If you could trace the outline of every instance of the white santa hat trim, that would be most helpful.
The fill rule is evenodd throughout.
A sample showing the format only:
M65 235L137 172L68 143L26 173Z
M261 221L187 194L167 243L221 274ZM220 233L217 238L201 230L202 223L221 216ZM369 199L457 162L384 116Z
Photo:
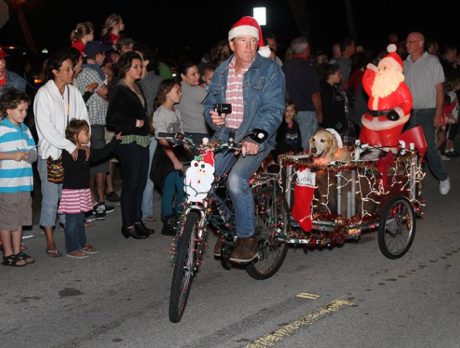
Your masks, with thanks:
M340 148L344 147L343 146L343 143L341 137L337 131L335 129L331 128L326 128L326 130L330 132L335 138L337 143L337 147Z
M394 44L389 44L387 47L387 52L396 52L397 50L397 46Z
M403 64L404 64L401 58L397 52L397 46L394 44L390 44L387 46L387 50L388 54L381 60L385 60L387 62L391 62L390 64L396 68L400 71L404 70L403 69Z
M260 47L258 51L258 52L261 56L266 58L270 57L271 53L271 50L269 46L268 45L266 46Z
M235 27L230 30L228 36L228 40L230 41L236 37L241 36L255 36L258 41L259 39L259 33L258 29L253 26L249 25L241 25L236 27Z

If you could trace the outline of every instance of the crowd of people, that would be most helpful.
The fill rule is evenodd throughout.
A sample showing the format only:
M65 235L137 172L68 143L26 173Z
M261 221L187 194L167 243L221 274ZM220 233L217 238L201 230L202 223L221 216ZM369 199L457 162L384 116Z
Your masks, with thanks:
M0 231L4 265L25 266L34 262L22 242L22 227L32 225L31 197L35 164L38 172L41 201L39 222L46 236L46 253L51 257L61 257L54 236L55 226L64 226L66 256L84 259L98 250L86 240L85 227L117 210L114 205L121 204L121 233L125 238L146 239L155 231L148 224L161 218L163 235L172 235L185 198L183 185L184 163L193 156L187 149L171 146L160 134L182 132L196 143L210 137L225 140L230 136L243 143L242 154L223 153L216 156L216 175L228 173L228 188L234 206L238 241L230 259L235 262L248 262L257 257L257 243L254 237L254 205L247 180L270 155L275 163L280 154L308 152L308 139L319 127L335 129L348 145L360 136L361 117L367 110L367 98L362 85L362 77L368 63L377 63L384 55L371 53L347 37L333 45L330 55L318 50L316 55L305 37L293 38L282 59L275 34L263 32L254 17L243 17L230 28L228 37L216 43L197 63L189 61L178 62L176 79L166 64L160 62L152 48L123 34L125 26L121 15L111 14L106 20L97 39L94 25L89 22L78 23L72 31L68 45L48 58L43 70L44 84L32 95L26 95L26 80L8 69L6 52L0 48ZM393 32L388 38L404 61L404 75L413 97L413 108L408 126L421 125L428 145L426 157L430 169L439 181L441 195L449 192L450 180L443 161L459 155L454 146L458 125L460 78L460 57L455 46L446 44L441 57L435 41L426 40L422 33L412 31L402 43ZM267 131L267 140L259 144L246 137L253 128ZM121 170L121 198L114 190L113 177L116 164ZM161 193L161 212L153 211L154 189ZM215 111L215 104L232 104L232 113L224 114ZM214 252L218 256L222 241L218 240Z

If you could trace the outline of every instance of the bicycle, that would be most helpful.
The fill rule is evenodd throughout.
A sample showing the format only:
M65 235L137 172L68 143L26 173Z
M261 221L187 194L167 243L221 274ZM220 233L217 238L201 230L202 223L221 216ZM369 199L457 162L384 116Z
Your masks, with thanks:
M237 240L231 202L226 186L227 175L219 177L213 176L212 180L207 191L197 191L194 196L189 195L185 204L177 229L174 268L170 292L169 313L169 320L175 323L180 321L185 309L193 279L199 270L202 258L206 249L208 233L211 229L223 238L223 242L221 250L221 263L226 270L231 268L230 256ZM273 276L281 266L287 254L288 246L277 236L286 235L289 223L289 212L279 180L279 174L259 173L249 180L255 201L256 227L255 236L258 241L258 257L245 266L247 273L255 279L262 280ZM181 143L191 148L198 150L201 156L210 156L214 159L214 154L220 151L240 151L241 145L234 142L233 137L226 142L206 143L198 146L182 135L176 134L172 136L161 136L174 143ZM266 133L262 131L255 131L247 135L259 143L266 139ZM195 157L190 166L204 166L204 162L199 157ZM191 182L187 178L187 170L185 182L188 186Z

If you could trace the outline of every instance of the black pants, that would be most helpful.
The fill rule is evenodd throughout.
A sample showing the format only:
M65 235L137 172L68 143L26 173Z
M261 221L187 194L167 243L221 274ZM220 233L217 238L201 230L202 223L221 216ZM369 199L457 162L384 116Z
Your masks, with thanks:
M147 179L149 160L149 148L140 146L135 143L129 144L120 144L117 149L116 153L120 162L122 183L121 203L122 217L122 224L125 226L131 226L136 222L141 221L142 215L142 198Z

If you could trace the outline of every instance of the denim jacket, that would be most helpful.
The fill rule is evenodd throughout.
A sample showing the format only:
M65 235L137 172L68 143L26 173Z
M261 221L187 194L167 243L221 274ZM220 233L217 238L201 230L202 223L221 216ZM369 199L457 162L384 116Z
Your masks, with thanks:
M0 89L0 97L7 89L14 88L24 92L26 91L26 82L22 77L15 73L7 70L6 73L6 77L7 83L1 88Z
M267 146L273 147L276 142L276 133L282 121L285 108L285 78L284 74L276 62L256 54L254 61L244 76L243 81L244 118L242 123L235 133L235 139L238 143L251 131L255 129L261 129L267 131L269 135L266 141L260 145L260 151L266 150ZM213 137L217 139L225 141L228 137L230 132L229 128L215 126L211 121L209 112L212 111L214 104L219 103L225 103L228 71L228 67L234 55L232 55L216 69L209 90L208 97L203 101L206 120L209 125L215 132Z

